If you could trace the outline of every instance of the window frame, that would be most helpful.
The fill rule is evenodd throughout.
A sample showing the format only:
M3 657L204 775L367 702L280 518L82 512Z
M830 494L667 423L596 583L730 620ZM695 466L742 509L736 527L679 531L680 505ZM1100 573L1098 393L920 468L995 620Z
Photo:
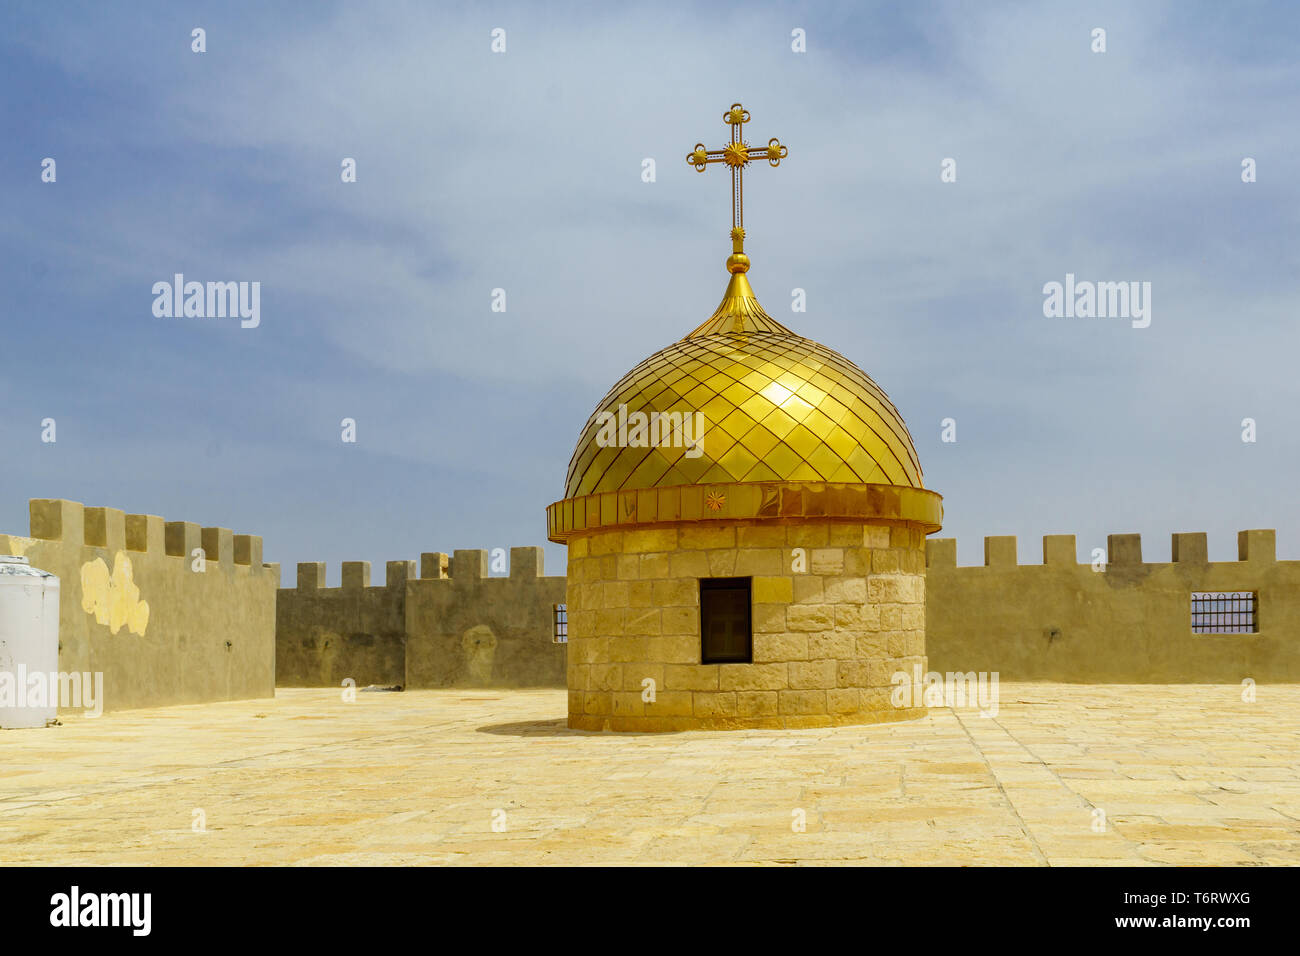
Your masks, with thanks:
M554 603L552 610L552 644L568 644L568 628L567 603Z
M749 576L699 578L700 661L701 665L718 664L753 664L753 578ZM743 657L708 657L708 631L706 625L706 592L743 591L745 595L744 608L745 653Z
M1258 634L1260 606L1258 591L1250 590L1189 591L1189 625L1192 634L1198 636L1225 636ZM1215 604L1228 605L1216 609Z

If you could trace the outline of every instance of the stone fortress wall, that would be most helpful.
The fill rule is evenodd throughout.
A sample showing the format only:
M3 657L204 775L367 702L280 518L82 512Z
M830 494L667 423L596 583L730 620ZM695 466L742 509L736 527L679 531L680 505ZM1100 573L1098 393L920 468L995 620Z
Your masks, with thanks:
M1171 563L1145 563L1139 534L1109 535L1104 572L1077 561L1075 535L1050 535L1043 537L1043 564L1019 564L1015 536L986 537L984 566L957 567L955 539L931 539L927 544L927 651L933 672L998 672L1004 680L1092 683L1237 683L1248 678L1260 682L1300 681L1300 561L1277 561L1274 530L1249 530L1238 533L1238 562L1209 562L1205 533L1172 534ZM1192 633L1190 594L1194 592L1255 592L1258 603L1258 633L1210 634Z
M698 651L698 606L665 584L641 596L639 576L592 590L583 579L585 562L618 557L574 554L575 579L544 575L540 547L511 548L509 576L489 575L487 550L424 554L419 561L388 561L384 583L372 586L368 562L344 562L341 587L326 588L324 564L299 564L297 587L278 589L279 566L263 563L260 537L58 499L31 500L29 536L0 535L0 553L20 555L61 578L60 671L104 674L105 710L269 696L280 686L399 685L406 687L564 687L567 667L585 669L582 710L635 708L641 690L614 678L621 662L566 661L566 645L553 643L553 607L575 597L578 630L618 618L625 644L680 642L682 661ZM1300 680L1300 561L1277 561L1273 530L1240 532L1238 562L1209 562L1205 534L1173 534L1171 563L1145 563L1138 535L1111 535L1104 572L1079 561L1072 535L1044 536L1042 564L1019 564L1015 537L986 537L984 566L957 567L955 539L931 539L925 544L924 647L911 647L907 630L920 622L879 622L889 657L914 658L936 672L997 672L1002 679L1077 682L1275 682ZM760 650L773 641L810 648L781 665L810 687L786 687L789 708L809 706L802 691L825 694L828 712L843 705L818 669L812 646L841 627L839 597L827 593L822 571L832 575L839 591L855 587L831 541L810 544L808 574L754 564L756 665L713 665L706 686L676 687L686 674L666 671L657 685L667 708L678 690L717 705L722 724L730 710L782 707L779 690L733 684L768 679ZM1193 634L1189 623L1192 592L1248 591L1258 595L1258 632L1249 634ZM721 573L722 568L683 566L663 578ZM763 601L789 605L778 628ZM195 549L204 553L205 569L193 571ZM868 593L864 608L887 597Z
M1104 573L1077 561L1074 535L1046 535L1043 564L1020 564L1015 537L986 537L983 566L957 567L955 539L931 539L925 543L924 632L915 621L880 621L886 641L902 642L887 655L922 662L933 672L997 672L1004 680L1135 683L1300 681L1300 561L1276 561L1274 531L1242 531L1237 562L1208 562L1205 534L1174 534L1172 563L1143 563L1139 535L1112 535ZM566 577L541 575L541 549L513 548L510 577L488 577L484 551L422 555L418 578L408 562L389 562L388 584L371 587L366 565L345 562L342 588L323 588L323 565L299 565L299 587L280 590L277 617L277 677L282 686L337 686L347 676L358 683L415 686L565 686L565 646L552 643L552 608L566 601ZM645 644L661 651L676 642L683 667L656 677L663 711L675 707L678 692L719 707L719 724L758 708L781 708L779 689L736 685L771 680L770 667L757 657L755 665L714 665L698 673L698 607L691 588L669 586L675 570L667 569L657 595L625 574L595 594L585 579L588 561L619 561L615 555L571 554L574 576L568 602L570 628L619 628L623 657ZM773 556L750 554L739 573L754 573L755 645L760 656L771 640L811 647L841 626L837 592L827 595L820 571L842 576L831 542L809 545L809 573L793 574ZM588 662L572 656L582 678L582 708L600 717L622 715L639 704L642 674L624 680L633 660ZM1192 634L1189 597L1192 592L1252 591L1259 596L1259 632L1252 634ZM787 707L808 706L808 696L826 693L828 710L843 705L833 687L786 689ZM817 654L794 666L799 683L817 682ZM721 574L721 566L686 568L687 556L677 556L682 577ZM790 605L779 628L770 618L767 601ZM924 635L924 648L911 646L909 627ZM836 580L839 591L857 586L852 581ZM709 686L684 686L703 679Z
M262 564L262 538L225 529L100 507L59 499L34 499L29 502L30 536L0 534L0 554L26 556L31 564L60 578L59 670L64 673L103 673L103 710L112 710L274 696L275 608L279 566ZM202 571L196 570L194 552L203 550Z
M276 613L276 681L282 686L338 686L349 677L360 687L379 685L412 688L565 686L565 645L554 643L554 606L565 603L566 577L543 575L543 550L538 547L510 548L509 576L490 576L488 550L456 550L451 556L438 552L422 554L418 567L414 561L388 561L384 585L371 586L369 562L343 562L341 587L326 588L324 563L298 564L297 587L280 589Z

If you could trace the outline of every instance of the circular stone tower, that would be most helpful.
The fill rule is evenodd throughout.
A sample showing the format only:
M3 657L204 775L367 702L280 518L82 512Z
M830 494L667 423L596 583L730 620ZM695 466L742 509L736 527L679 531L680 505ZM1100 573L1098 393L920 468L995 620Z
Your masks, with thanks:
M924 539L942 523L941 497L926 488L909 431L888 397L861 369L832 349L796 334L765 313L750 288L739 199L741 174L748 160L764 158L776 166L787 151L777 141L750 149L738 134L750 115L737 104L723 116L732 126L732 142L723 150L696 149L686 158L699 169L714 161L729 165L733 176L733 255L726 261L732 277L717 311L690 334L642 361L608 392L582 430L568 469L564 499L548 507L548 538L568 545L568 726L588 730L643 731L817 726L908 719L925 712L906 695L893 700L898 675L925 671Z

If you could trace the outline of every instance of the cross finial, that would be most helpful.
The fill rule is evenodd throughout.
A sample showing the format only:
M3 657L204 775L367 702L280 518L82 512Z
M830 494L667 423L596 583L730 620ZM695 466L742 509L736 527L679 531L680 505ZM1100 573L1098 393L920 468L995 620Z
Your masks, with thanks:
M765 159L775 168L788 154L788 149L773 137L766 146L751 147L742 138L741 127L750 121L750 113L739 103L734 103L723 115L723 119L731 128L731 140L724 148L708 150L703 143L698 143L686 159L700 173L711 163L724 163L730 168L732 177L733 226L731 232L734 253L727 260L728 271L734 274L743 273L748 270L749 261L743 250L744 229L743 224L743 170L750 161Z

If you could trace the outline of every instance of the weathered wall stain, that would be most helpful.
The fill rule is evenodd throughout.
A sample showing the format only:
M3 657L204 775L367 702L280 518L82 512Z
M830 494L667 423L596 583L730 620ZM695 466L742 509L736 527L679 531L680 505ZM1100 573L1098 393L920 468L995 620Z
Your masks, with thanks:
M14 535L0 535L0 550L12 556L26 556L29 549L36 543L36 539Z
M497 639L491 629L485 625L476 625L465 631L461 643L465 655L464 669L470 683L480 686L489 686L492 680L494 659L497 646Z
M144 636L149 620L149 604L140 598L140 589L134 582L131 560L119 550L114 557L114 567L111 575L103 558L97 557L82 565L80 577L82 594L81 605L84 611L94 615L98 623L108 625L111 634L116 635L125 625L131 633Z

